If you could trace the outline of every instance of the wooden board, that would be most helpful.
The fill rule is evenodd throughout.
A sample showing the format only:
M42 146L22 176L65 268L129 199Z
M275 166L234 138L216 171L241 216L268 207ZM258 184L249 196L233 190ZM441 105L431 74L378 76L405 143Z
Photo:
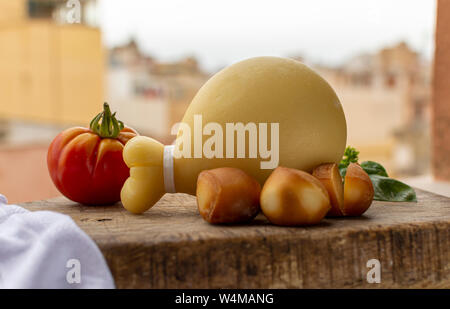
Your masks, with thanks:
M119 288L348 288L418 288L425 287L450 288L450 199L423 191L417 190L419 203L399 203L375 202L364 216L356 218L326 219L318 226L290 228L271 226L261 214L251 224L236 226L212 226L202 220L198 213L194 197L181 194L167 195L149 211L142 215L134 215L124 210L120 204L107 207L80 206L62 197L50 200L23 204L29 210L52 210L70 215L81 228L94 239L103 253ZM368 283L366 279L368 270L366 264L369 259L378 259L381 264L381 283Z

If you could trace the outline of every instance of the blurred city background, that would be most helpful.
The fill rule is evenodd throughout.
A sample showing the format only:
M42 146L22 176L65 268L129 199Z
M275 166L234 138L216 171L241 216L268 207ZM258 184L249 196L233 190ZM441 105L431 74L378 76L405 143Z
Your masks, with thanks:
M384 164L390 174L416 186L450 196L450 184L433 179L431 167L431 94L436 8L436 1L358 1L354 0L284 1L162 1L81 0L81 23L68 23L67 16L72 9L66 0L0 0L0 191L13 203L46 198L58 195L48 175L46 164L46 153L49 143L62 129L75 125L86 126L101 109L104 101L108 101L121 120L144 135L148 135L167 143L171 143L170 127L181 119L194 94L212 74L232 63L249 57L267 55L290 57L302 61L316 70L333 86L343 105L348 125L348 144L360 150L362 160L370 159Z

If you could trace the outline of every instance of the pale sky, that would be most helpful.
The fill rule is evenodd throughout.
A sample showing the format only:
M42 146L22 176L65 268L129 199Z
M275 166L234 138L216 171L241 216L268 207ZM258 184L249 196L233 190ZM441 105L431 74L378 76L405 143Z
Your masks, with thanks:
M246 58L265 55L282 56L302 55L309 61L332 65L340 64L353 55L363 52L372 52L381 47L403 40L428 58L432 56L434 41L434 32L436 4L434 0L264 0L99 0L99 20L105 43L109 48L127 42L131 35L135 37L144 51L161 60L175 60L188 55L196 56L205 70L214 71L223 66Z

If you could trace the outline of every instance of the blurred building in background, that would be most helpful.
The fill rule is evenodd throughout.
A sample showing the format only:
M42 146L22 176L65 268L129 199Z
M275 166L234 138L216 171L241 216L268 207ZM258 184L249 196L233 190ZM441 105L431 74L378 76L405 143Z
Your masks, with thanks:
M82 124L101 108L104 96L104 58L100 30L85 23L87 19L82 19L80 24L61 24L68 13L67 1L31 0L0 0L0 92L2 96L2 102L8 102L0 105L0 117L46 123L63 124ZM86 11L94 1L84 1ZM92 14L83 14L80 16L89 16Z
M132 39L128 44L110 49L108 56L107 83L107 99L122 121L135 128L142 134L149 135L169 144L175 137L170 133L173 125L181 120L187 107L198 90L210 76L201 70L196 59L192 57L169 63L161 62L141 52L137 43Z
M403 42L397 45L385 48L374 54L363 54L357 56L338 68L331 68L320 66L315 66L316 70L333 86L340 99L345 111L348 128L348 143L361 151L361 159L382 162L392 174L399 176L408 175L416 175L428 173L430 164L430 110L431 64L423 59Z
M104 55L100 31L95 25L95 1L81 1L81 23L66 24L66 20L71 8L67 6L67 1L59 0L0 0L0 138L3 142L0 149L0 191L7 195L13 202L42 198L58 194L48 176L46 165L46 153L49 142L63 127L71 125L85 125L93 115L101 109L104 96Z

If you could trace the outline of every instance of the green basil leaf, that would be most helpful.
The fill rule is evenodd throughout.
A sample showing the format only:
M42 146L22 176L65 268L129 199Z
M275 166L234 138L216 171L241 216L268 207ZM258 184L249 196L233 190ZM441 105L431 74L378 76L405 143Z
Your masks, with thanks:
M346 174L347 168L349 166L343 166L339 165L339 171L342 178L344 179Z
M378 175L388 177L388 175L384 167L380 164L376 162L372 161L365 161L360 164L360 165L364 170L367 174L372 175Z
M413 188L406 184L394 179L387 177L374 174L369 175L372 182L374 189L374 200L384 201L399 202L417 202L416 194Z

